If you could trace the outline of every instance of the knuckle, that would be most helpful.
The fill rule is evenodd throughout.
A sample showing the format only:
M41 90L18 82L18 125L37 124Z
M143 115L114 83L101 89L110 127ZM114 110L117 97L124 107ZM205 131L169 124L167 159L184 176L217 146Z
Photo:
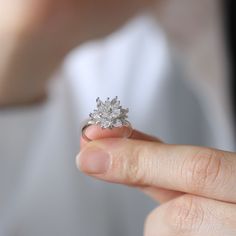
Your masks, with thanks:
M224 169L225 167L224 162L223 153L220 152L215 150L209 149L205 148L207 149L202 149L193 154L189 161L185 163L185 165L183 168L182 173L184 173L186 179L187 185L187 186L193 193L197 193L205 189L209 189L217 187L222 181L223 173L225 173Z
M172 202L169 207L168 212L169 212L167 222L168 220L169 226L169 227L173 233L180 235L185 234L189 235L194 232L199 232L201 226L204 218L204 213L203 209L199 203L199 201L192 196L184 196Z
M118 174L121 179L130 185L143 185L145 181L146 177L145 166L145 151L141 148L137 146L135 148L131 147L128 151L128 153L126 149L126 154L124 155L121 153L119 153L114 163L113 164L113 169L119 169L119 173Z
M131 184L139 183L141 181L141 177L139 168L140 164L139 165L140 155L141 155L140 152L139 148L134 148L136 149L133 149L131 154L129 159L128 157L124 162L124 166L123 171L124 171L123 175L126 180Z

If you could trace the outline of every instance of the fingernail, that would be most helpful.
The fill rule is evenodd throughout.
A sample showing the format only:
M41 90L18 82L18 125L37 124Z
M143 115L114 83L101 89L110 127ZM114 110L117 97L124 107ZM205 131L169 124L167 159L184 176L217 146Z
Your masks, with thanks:
M102 148L94 147L90 147L85 149L79 154L79 155L77 158L78 168L82 171L89 174L102 174L106 173L110 165L110 155L106 151L101 149Z

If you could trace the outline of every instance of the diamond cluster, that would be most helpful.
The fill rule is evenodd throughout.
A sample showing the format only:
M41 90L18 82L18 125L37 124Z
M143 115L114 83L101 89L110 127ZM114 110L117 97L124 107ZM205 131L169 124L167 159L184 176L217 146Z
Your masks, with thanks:
M89 124L94 124L102 126L100 127L106 129L118 128L128 124L127 117L128 119L128 115L129 110L127 109L123 109L117 96L113 99L111 101L109 97L105 102L104 102L99 99L101 98L97 98L96 103L97 101L97 108L94 112L90 114L90 119Z

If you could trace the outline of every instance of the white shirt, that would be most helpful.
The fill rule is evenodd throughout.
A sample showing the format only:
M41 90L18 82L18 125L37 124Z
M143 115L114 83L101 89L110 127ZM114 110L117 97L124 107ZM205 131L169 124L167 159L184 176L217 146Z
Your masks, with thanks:
M184 70L169 46L164 33L152 19L144 15L131 22L122 29L106 39L102 41L87 44L75 50L68 56L53 80L50 87L49 97L46 103L33 107L14 110L0 110L0 236L60 236L64 235L77 236L117 236L126 235L133 236L142 235L143 222L149 211L157 205L137 191L126 187L109 184L97 181L82 174L75 168L75 157L79 150L80 127L82 122L94 108L97 96L102 98L118 96L124 106L130 108L130 120L135 128L159 137L169 143L180 143L210 146L230 150L234 150L233 137L229 120L223 108L216 108L217 101L206 94L201 93L186 77Z

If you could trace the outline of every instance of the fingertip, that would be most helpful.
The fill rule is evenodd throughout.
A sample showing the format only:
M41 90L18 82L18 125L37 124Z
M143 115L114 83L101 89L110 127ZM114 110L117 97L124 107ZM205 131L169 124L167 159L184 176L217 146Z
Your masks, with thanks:
M83 149L86 145L88 142L89 141L86 141L82 136L80 139L80 149Z
M89 140L97 140L102 139L119 138L124 138L129 136L130 134L130 128L125 126L120 128L106 129L104 129L97 125L90 125L85 131L84 135L81 136L80 141L80 148L83 149L89 142ZM86 136L87 138L83 137Z

